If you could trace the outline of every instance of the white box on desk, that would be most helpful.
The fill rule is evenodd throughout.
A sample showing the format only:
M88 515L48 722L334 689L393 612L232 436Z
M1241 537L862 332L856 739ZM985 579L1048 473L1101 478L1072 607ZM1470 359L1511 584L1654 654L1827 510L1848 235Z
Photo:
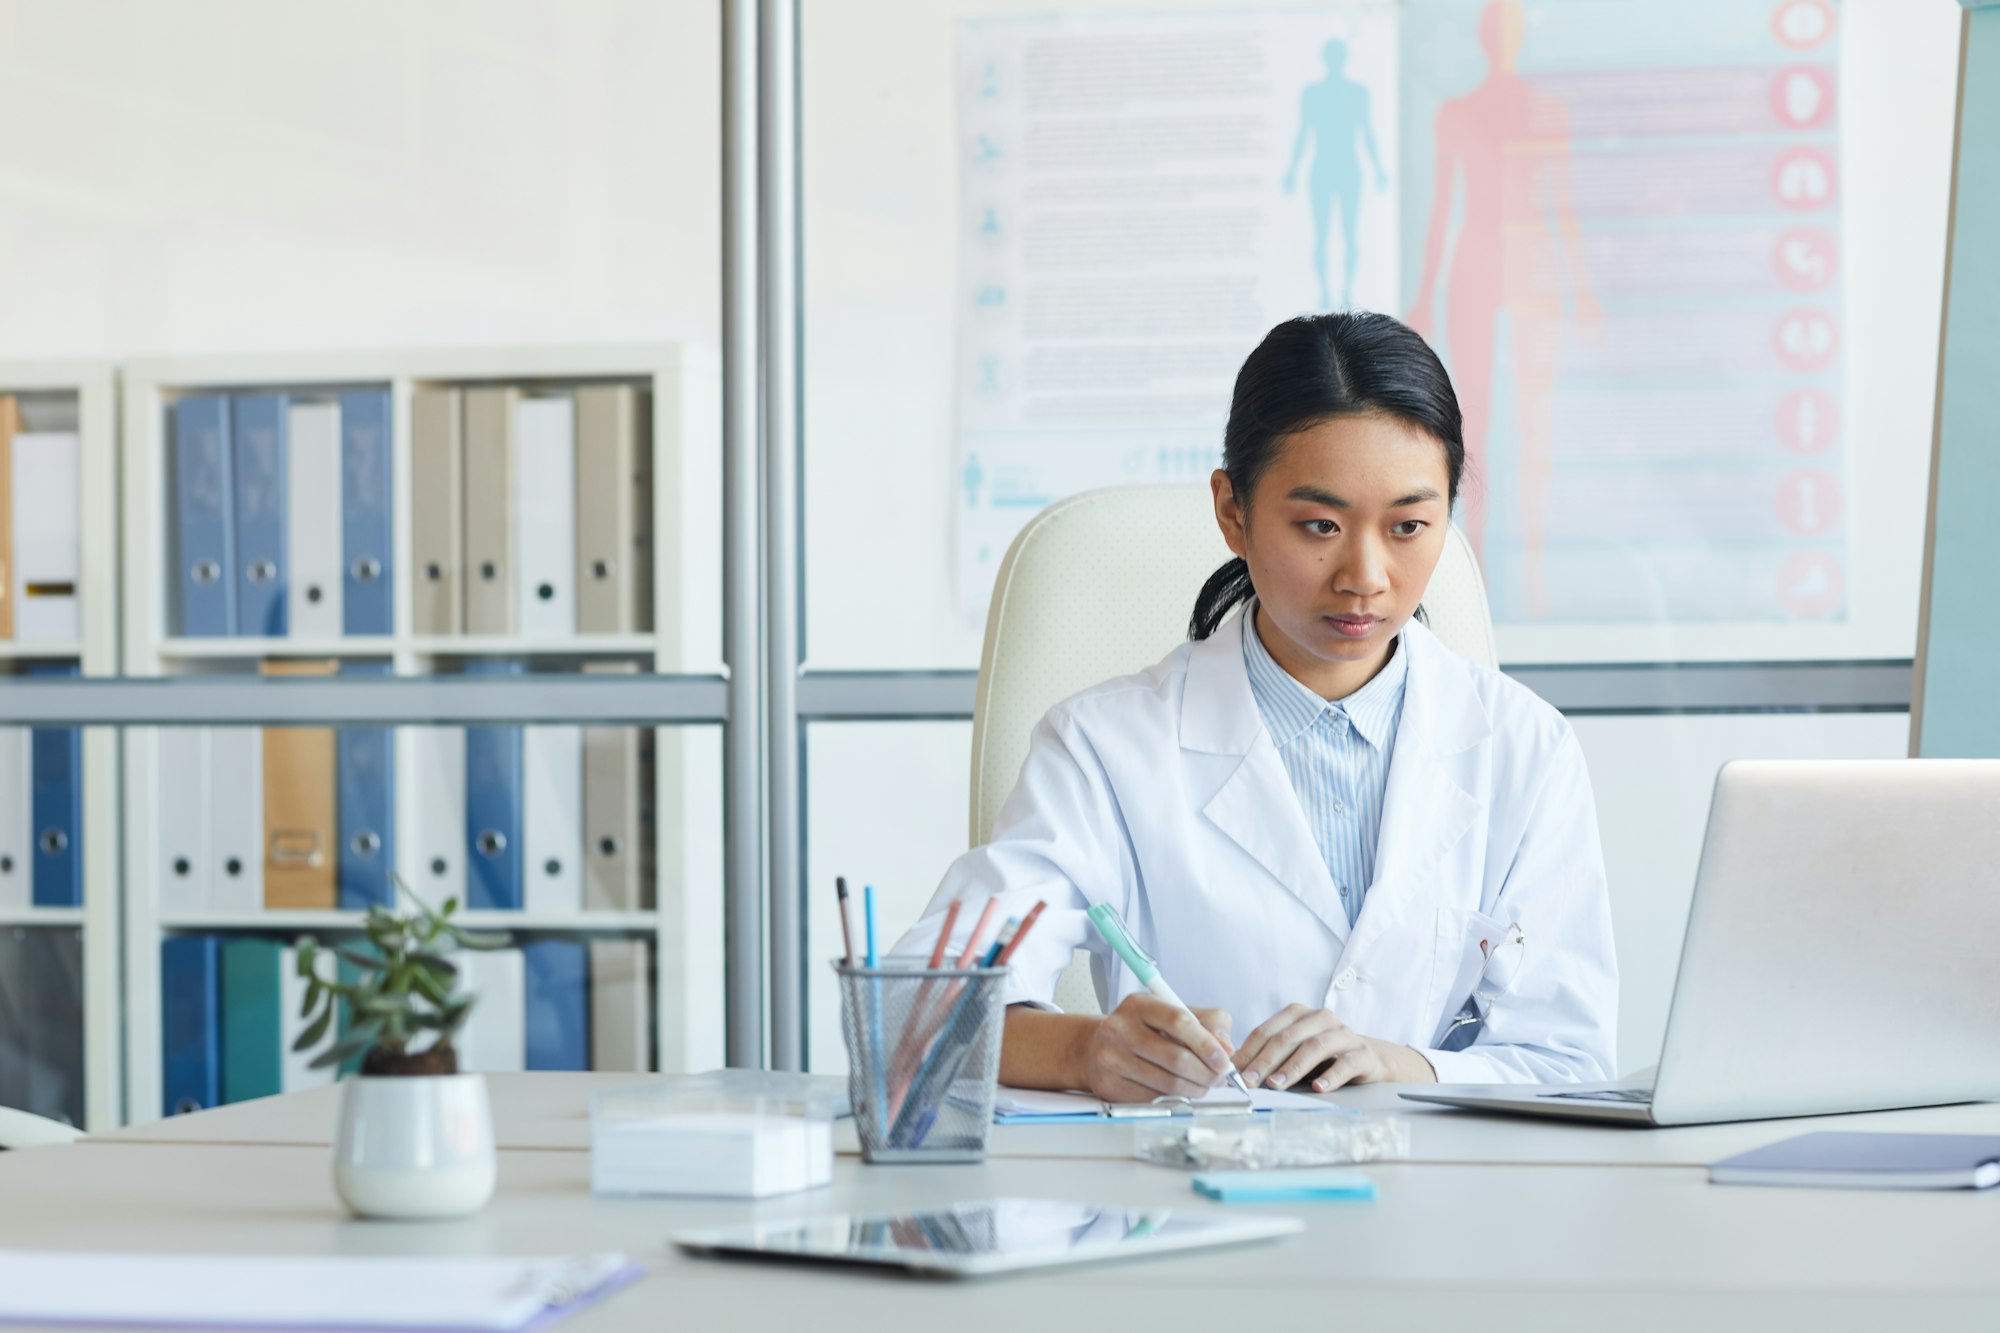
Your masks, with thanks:
M664 1087L607 1090L593 1095L591 1103L591 1189L598 1194L640 1194L739 1198L761 1198L825 1186L831 1183L833 1157L832 1120L823 1107L776 1099L728 1097Z

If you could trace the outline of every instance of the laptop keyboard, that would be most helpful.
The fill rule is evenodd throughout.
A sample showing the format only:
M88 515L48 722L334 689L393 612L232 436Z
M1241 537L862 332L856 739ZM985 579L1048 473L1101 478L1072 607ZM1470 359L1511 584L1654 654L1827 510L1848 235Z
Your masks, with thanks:
M1649 1105L1653 1098L1653 1090L1649 1088L1625 1088L1593 1091L1564 1091L1540 1093L1541 1097L1571 1099L1589 1101L1608 1101Z

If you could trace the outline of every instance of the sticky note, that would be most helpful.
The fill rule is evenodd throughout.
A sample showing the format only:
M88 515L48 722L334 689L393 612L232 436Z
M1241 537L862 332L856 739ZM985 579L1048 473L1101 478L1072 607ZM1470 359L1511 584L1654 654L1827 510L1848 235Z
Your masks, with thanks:
M1302 1202L1336 1200L1366 1201L1377 1197L1374 1181L1355 1172L1320 1169L1211 1171L1195 1174L1192 1182L1194 1191L1221 1202Z

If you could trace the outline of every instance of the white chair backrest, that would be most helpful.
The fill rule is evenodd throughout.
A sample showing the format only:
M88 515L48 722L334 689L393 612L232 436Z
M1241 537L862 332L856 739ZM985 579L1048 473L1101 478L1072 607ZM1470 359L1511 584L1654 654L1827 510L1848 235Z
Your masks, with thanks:
M1230 557L1215 521L1207 486L1156 486L1094 490L1054 504L1035 517L1014 541L1000 567L989 609L975 708L971 763L970 844L987 842L1001 806L1017 779L1034 725L1059 701L1098 682L1149 667L1185 638L1196 597L1207 578ZM1497 661L1483 581L1470 546L1454 527L1422 603L1431 628L1445 644L1469 658L1491 666ZM1065 1009L1088 1009L1089 983L1072 967L1057 998Z

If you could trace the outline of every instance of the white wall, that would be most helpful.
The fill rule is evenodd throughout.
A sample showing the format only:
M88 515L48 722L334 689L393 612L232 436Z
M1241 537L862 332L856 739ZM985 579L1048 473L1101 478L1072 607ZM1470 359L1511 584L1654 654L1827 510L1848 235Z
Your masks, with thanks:
M1590 770L1604 844L1621 978L1618 1065L1627 1071L1657 1062L1716 770L1736 758L1896 758L1907 753L1907 713L1583 717L1573 721ZM845 874L856 893L863 882L876 884L883 947L918 917L949 860L964 848L969 787L970 723L815 725L808 738L809 1058L815 1071L846 1071L836 990L826 962L840 951L840 933L832 889L834 875Z
M719 341L719 7L710 0L316 0L0 0L0 359L407 346L680 339Z

